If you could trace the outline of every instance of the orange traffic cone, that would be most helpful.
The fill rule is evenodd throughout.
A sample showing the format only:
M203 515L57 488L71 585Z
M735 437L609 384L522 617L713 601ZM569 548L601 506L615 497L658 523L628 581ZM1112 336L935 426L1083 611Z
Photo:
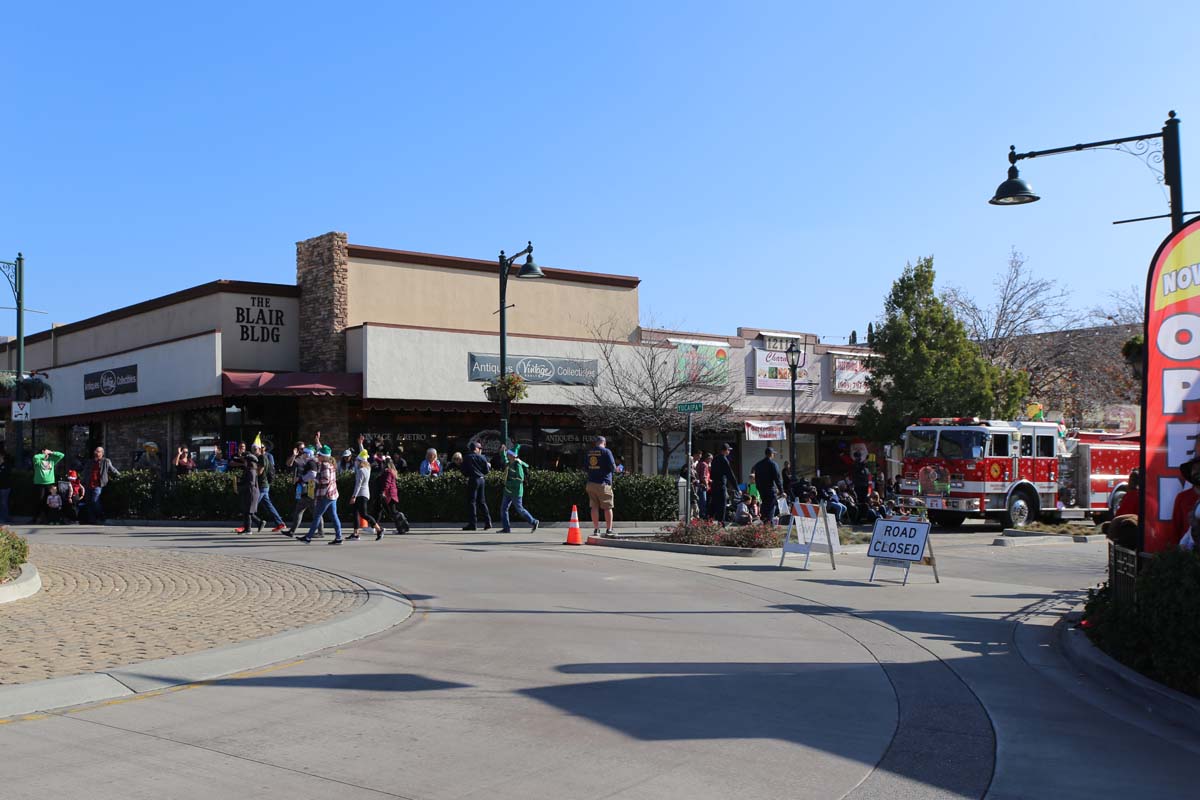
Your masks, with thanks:
M363 529L368 527L367 521L363 517L359 516L357 518L358 529Z
M582 534L579 525L577 507L573 505L568 529L567 538L564 544L569 545L583 545Z

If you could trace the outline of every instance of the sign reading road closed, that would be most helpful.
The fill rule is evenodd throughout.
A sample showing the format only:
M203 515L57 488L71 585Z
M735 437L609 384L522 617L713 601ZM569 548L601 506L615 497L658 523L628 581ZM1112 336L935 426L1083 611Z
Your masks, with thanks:
M940 583L935 560L932 554L932 545L928 539L930 523L918 517L901 517L876 520L867 554L875 560L869 581L873 581L876 569L880 566L900 567L905 570L904 581L906 585L912 563L921 563L933 567L935 580Z
M868 553L871 557L910 561L920 561L923 557L930 526L930 522L880 519L876 521L869 547Z

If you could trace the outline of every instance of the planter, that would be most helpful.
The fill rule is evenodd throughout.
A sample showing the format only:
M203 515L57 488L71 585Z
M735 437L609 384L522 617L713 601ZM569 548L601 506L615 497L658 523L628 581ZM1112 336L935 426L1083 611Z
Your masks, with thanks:
M41 589L42 583L37 569L33 564L28 562L20 566L20 575L14 580L0 584L0 604L20 600L36 594Z

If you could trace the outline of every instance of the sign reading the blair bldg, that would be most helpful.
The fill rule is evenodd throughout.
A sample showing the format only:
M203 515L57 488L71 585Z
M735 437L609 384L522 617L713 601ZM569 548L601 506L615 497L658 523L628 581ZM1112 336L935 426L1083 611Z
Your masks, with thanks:
M285 317L282 309L272 307L272 298L264 296L249 296L250 306L237 306L235 312L235 321L237 325L239 340L245 342L280 342L281 331L285 323Z
M519 375L531 384L585 385L595 385L598 372L598 361L592 360L508 355L509 370ZM484 382L499 376L499 355L468 352L468 377L470 381Z

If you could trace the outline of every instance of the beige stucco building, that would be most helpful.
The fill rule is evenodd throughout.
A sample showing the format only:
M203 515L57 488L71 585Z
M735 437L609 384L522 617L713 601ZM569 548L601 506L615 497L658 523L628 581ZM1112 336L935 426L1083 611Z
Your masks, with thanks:
M260 433L285 449L297 437L309 441L316 430L336 448L349 447L360 434L398 450L415 466L429 447L451 454L478 437L491 452L499 449L498 409L484 397L485 381L498 373L498 262L355 245L341 232L297 242L296 284L215 281L26 337L26 368L44 373L54 394L31 402L33 422L25 425L25 448L48 446L78 457L100 443L121 467L135 462L166 470L180 445L206 459ZM845 438L862 396L844 391L849 384L835 380L840 358L862 358L858 350L837 354L809 335L739 329L736 335L719 336L643 329L639 326L638 278L543 266L544 278L508 282L508 365L528 379L529 396L511 410L511 432L528 461L542 468L575 467L591 436L578 412L590 384L606 380L604 362L614 369L634 369L635 348L667 345L678 350L680 370L719 358L724 378L736 389L733 428L697 436L697 444L711 448L720 439L733 439L744 471L765 445L738 432L744 420L765 422L786 417L788 392L780 389L779 350L794 339L804 346L808 387L798 406L798 462L815 469L832 443ZM662 453L625 437L609 437L630 469L657 470ZM0 345L0 357L15 369L15 341ZM4 430L9 453L17 447L15 426L9 421ZM672 457L681 464L682 447Z

